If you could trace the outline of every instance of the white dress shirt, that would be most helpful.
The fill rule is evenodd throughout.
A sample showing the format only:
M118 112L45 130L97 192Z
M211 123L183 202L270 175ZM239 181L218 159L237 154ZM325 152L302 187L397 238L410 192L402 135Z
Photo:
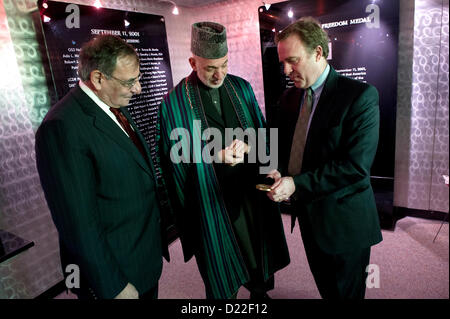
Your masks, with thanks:
M110 111L110 107L105 103L85 84L80 80L79 83L80 88L93 100L95 104L96 104L114 121L121 129L127 136L129 136L118 121L115 115Z

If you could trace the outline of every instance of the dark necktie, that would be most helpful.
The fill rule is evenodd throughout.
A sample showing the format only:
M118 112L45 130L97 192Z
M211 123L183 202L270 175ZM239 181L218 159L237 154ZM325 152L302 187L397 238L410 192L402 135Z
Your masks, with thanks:
M124 114L117 108L110 107L111 112L115 115L118 121L122 127L136 146L145 159L147 159L146 153L145 150L136 133L131 127L131 126Z
M292 176L300 174L301 170L304 150L306 142L307 134L307 129L312 107L312 92L311 88L308 88L305 93L304 99L297 122L293 138L288 168L288 173Z

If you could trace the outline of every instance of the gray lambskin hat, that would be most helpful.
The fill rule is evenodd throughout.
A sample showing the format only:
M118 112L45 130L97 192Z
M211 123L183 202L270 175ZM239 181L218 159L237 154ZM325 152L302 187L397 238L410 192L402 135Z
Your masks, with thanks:
M191 50L194 55L204 58L209 59L216 59L224 57L228 52L226 36L226 31L225 27L217 23L211 22L200 22L192 24L191 43Z

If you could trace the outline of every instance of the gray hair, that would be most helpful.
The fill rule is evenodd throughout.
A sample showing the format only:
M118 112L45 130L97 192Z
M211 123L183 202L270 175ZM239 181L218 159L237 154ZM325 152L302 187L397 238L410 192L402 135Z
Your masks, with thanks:
M110 35L99 35L83 45L80 52L78 66L78 74L82 81L89 81L91 72L95 70L99 70L107 76L111 76L115 69L118 57L127 56L135 56L138 63L139 61L135 48L119 37Z

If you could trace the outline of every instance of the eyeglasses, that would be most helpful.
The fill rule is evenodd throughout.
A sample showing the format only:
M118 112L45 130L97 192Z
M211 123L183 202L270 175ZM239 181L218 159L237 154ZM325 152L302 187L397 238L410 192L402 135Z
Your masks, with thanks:
M122 80L115 77L111 75L110 76L106 75L105 76L105 77L114 79L115 80L120 83L120 84L128 89L131 89L135 84L141 80L143 74L139 73L138 77L134 78L135 79L126 80Z

